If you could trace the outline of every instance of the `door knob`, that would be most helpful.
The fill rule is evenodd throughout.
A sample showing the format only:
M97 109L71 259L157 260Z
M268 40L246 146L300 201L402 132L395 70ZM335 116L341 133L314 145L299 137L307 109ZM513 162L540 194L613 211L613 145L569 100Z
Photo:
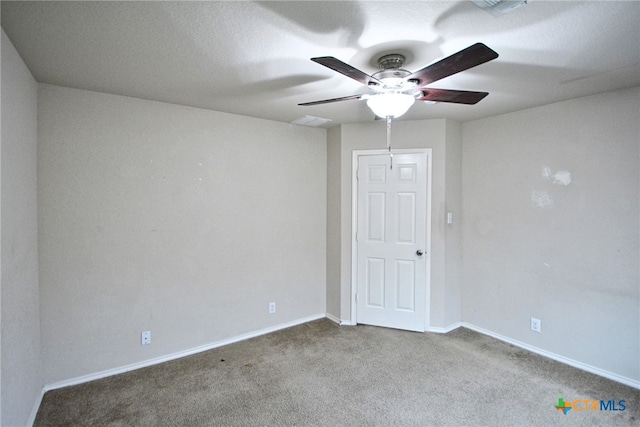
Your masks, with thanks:
M423 250L417 250L416 253L416 255L421 256L425 253L424 252Z

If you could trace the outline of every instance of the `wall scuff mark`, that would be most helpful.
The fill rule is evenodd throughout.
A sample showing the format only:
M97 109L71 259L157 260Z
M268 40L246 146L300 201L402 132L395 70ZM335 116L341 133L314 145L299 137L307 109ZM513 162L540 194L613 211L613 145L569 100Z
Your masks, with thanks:
M531 194L531 201L534 207L542 208L546 208L553 205L553 201L549 193L545 191L541 190L533 190Z
M565 170L559 171L554 174L548 166L543 167L542 177L546 180L552 180L554 184L568 186L571 182L571 173Z

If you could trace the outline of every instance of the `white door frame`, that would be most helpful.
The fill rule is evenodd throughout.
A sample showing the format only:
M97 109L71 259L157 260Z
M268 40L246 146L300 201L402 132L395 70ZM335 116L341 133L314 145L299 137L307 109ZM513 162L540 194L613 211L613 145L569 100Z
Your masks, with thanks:
M374 150L354 150L352 153L352 222L351 227L352 231L351 242L351 324L356 326L357 322L356 296L357 290L357 259L358 254L356 238L358 209L357 198L358 183L357 178L358 160L359 156L381 155L388 154L390 150L382 149L376 149ZM430 295L431 263L431 210L432 188L432 148L421 148L419 149L392 149L391 154L426 154L427 160L427 185L426 228L425 266L426 270L425 278L426 284L425 331L430 330Z

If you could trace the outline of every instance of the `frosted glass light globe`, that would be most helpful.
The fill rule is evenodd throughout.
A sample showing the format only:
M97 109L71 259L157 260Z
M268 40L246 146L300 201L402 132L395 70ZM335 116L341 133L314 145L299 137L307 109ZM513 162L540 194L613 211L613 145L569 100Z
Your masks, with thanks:
M379 117L384 118L389 117L396 118L405 114L415 101L414 97L407 94L397 92L374 94L368 98L367 103L368 107Z

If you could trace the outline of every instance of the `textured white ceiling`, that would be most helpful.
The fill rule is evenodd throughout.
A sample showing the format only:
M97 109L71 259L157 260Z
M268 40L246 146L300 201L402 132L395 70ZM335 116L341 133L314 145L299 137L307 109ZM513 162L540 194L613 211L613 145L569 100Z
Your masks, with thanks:
M369 92L365 86L309 60L317 56L334 56L371 75L376 71L375 60L381 53L402 52L410 58L403 68L413 71L477 42L483 42L501 55L498 59L429 85L438 88L485 91L491 94L477 105L435 104L417 103L402 119L449 118L466 121L610 90L640 85L640 1L533 1L507 15L497 18L466 1L380 2L309 1L285 2L206 2L172 1L102 2L1 2L1 24L36 79L40 82L199 107L286 122L308 114L332 119L332 124L373 121L373 115L362 100L303 107L299 103Z

